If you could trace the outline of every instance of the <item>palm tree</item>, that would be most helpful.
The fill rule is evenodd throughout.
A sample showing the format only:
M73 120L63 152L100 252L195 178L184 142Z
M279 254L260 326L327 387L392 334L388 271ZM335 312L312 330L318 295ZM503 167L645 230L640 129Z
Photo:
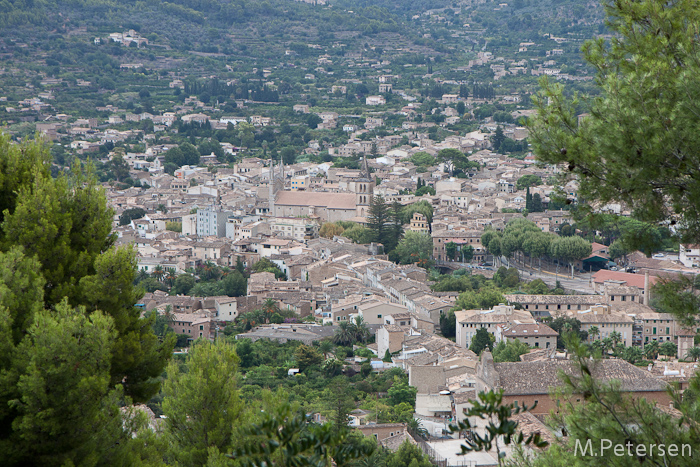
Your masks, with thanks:
M602 343L603 351L604 355L614 348L614 344L613 340L609 337L605 337L607 338L602 339Z
M165 277L165 281L169 287L172 287L176 278L175 268L168 268Z
M354 341L354 333L349 322L343 320L339 325L335 332L333 338L333 342L338 345L342 345L344 346L351 345Z
M598 336L600 335L600 331L598 327L596 326L591 326L588 331L589 335L592 339L592 340L596 340L596 336Z
M696 362L700 359L700 347L696 346L692 347L687 351L686 358L689 358Z
M424 439L428 439L429 435L428 431L422 426L421 420L412 417L407 423L407 427L410 433L415 436L416 435Z
M659 345L658 341L654 340L649 342L644 345L644 354L646 359L650 360L654 360L658 356L659 350Z
M274 299L268 298L262 303L261 309L266 318L265 318L268 323L270 318L273 314L281 312L277 304Z
M318 342L318 350L323 353L325 359L326 358L327 359L333 350L334 346L332 341L328 339L324 339Z
M600 340L595 340L590 344L592 352L594 353L599 352L603 354L606 352L602 341Z
M164 276L164 271L162 266L161 265L157 265L153 270L153 274L152 272L153 277L159 281L163 281L162 280Z
M610 335L611 340L612 338L614 348L618 347L622 341L622 337L620 333L616 331L613 331Z
M354 336L354 340L363 343L370 339L370 332L366 325L362 316L357 316L351 326L352 331Z

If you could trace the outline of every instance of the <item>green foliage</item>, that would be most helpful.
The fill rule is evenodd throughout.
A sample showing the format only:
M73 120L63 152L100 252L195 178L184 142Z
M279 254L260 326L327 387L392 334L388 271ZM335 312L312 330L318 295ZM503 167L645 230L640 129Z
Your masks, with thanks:
M446 170L452 174L456 168L459 169L465 168L468 162L469 162L467 156L462 152L456 149L450 148L439 150L437 157L437 160L445 165Z
M503 144L506 138L504 134L503 129L500 125L498 125L494 134L491 138L491 141L494 151L499 152L503 152L501 147Z
M0 410L3 426L0 449L4 454L6 462L17 465L35 462L45 464L82 463L97 455L106 447L96 444L103 431L103 425L115 416L108 396L110 389L110 358L116 335L113 320L99 311L88 317L83 309L73 309L65 301L57 305L55 311L39 310L34 316L21 342L15 347L10 339L9 326L12 322L7 308L1 308L4 329L3 350L4 371L0 393L4 402Z
M331 239L335 236L339 236L343 233L345 229L341 226L335 223L329 222L325 222L321 227L318 234L322 237Z
M432 196L436 194L436 190L433 187L429 186L422 186L415 191L415 196L419 197L427 194Z
M479 355L485 350L491 350L492 346L492 336L486 328L478 328L472 340L469 349L476 354Z
M370 338L370 332L363 320L362 317L358 316L354 320L344 321L340 322L333 337L333 342L338 345L350 346L356 343L366 343Z
M388 348L385 352L385 355L384 355L382 360L385 362L389 363L393 362L392 361L391 353L390 355Z
M350 239L355 243L360 244L368 244L374 241L375 234L372 230L359 224L355 224L355 226L348 229L343 232L342 235Z
M459 295L455 305L454 310L487 309L491 309L500 303L505 303L505 299L502 294L498 289L490 288L484 288L476 292L472 291L467 291Z
M672 357L676 355L677 353L677 346L678 345L673 342L668 341L663 343L659 346L659 354Z
M520 362L520 355L527 354L531 348L526 344L521 342L517 339L507 341L503 340L496 345L493 350L493 356L494 362Z
M409 224L411 220L414 213L418 212L426 216L429 224L433 223L432 222L433 216L433 208L430 202L424 200L405 206L402 210L402 224Z
M432 266L433 261L432 256L433 244L431 236L427 233L408 231L401 240L395 250L397 256L402 264L414 264L427 269Z
M420 448L406 440L399 448L396 452L388 456L386 460L386 467L430 467L433 465L428 456Z
M422 166L426 167L435 165L436 159L428 153L420 151L422 152L417 152L411 156L408 160L417 166Z
M536 279L530 282L525 285L525 289L528 294L543 295L550 294L550 290L546 283L541 279Z
M498 456L499 466L503 464L504 453L501 448L512 444L521 445L532 445L539 448L544 448L549 444L541 438L539 432L526 438L518 429L518 422L511 420L512 416L534 409L536 404L532 406L520 405L516 402L509 404L503 404L503 390L496 391L480 392L478 396L478 400L474 400L471 407L464 413L467 417L464 421L450 427L453 432L472 431L472 437L461 446L461 454L466 454L470 452L489 451L494 448ZM484 419L488 421L484 436L472 430L472 425L468 417Z
M146 211L141 208L131 208L124 211L119 217L119 224L123 226L123 225L127 225L133 220L141 219L146 215Z
M0 193L0 199L16 200L17 204L6 211L4 221L0 229L3 241L0 246L4 251L13 250L16 246L32 252L39 266L38 270L43 278L43 303L27 309L25 313L32 313L32 309L49 308L67 299L72 307L84 306L87 314L99 310L112 317L117 335L116 340L111 347L110 384L123 386L128 394L138 400L148 399L157 391L158 383L154 378L160 375L174 343L171 339L160 344L152 331L149 321L140 317L140 311L133 306L140 297L140 292L133 286L136 273L136 254L132 248L112 248L115 237L111 232L113 211L109 208L103 192L97 185L89 165L85 173L76 167L71 175L52 179L38 166L33 171L34 179L26 180L20 185L6 176L2 186L14 187L21 196L17 199L5 193ZM0 165L11 165L16 152L25 150L19 146L6 146L2 143L0 147L8 152L0 151ZM13 310L19 323L29 323L21 316L25 311ZM44 149L30 145L25 152L40 151ZM28 158L41 165L41 157ZM18 175L24 173L18 168Z
M276 264L269 260L269 258L263 257L251 267L251 273L268 272L272 272L277 280L286 280L286 275Z
M517 287L520 282L519 273L518 268L510 268L500 267L495 273L493 278L495 283L500 287L508 288L512 288Z
M639 220L654 223L672 218L681 220L676 225L688 241L700 240L700 215L696 200L700 198L700 184L687 178L688 168L699 166L698 134L692 130L700 115L695 91L698 87L698 44L692 38L700 23L696 0L687 0L665 4L652 0L638 2L603 2L614 40L597 39L586 42L583 49L585 59L596 71L596 97L564 93L563 86L542 79L542 89L534 100L538 113L529 123L534 148L540 160L549 163L564 163L580 183L579 196L605 203L617 200L630 207ZM579 121L582 111L588 114Z
M236 377L239 360L234 347L221 339L214 343L203 341L197 343L190 350L182 370L176 362L169 363L167 370L167 378L163 386L163 410L166 416L164 435L168 442L167 459L185 465L205 465L208 459L233 448L234 439L234 426L243 410L243 405L240 400Z
M182 231L182 222L178 222L172 221L174 222L166 222L166 230L172 231L174 232L181 233Z
M336 465L342 465L354 459L369 456L373 450L371 444L346 444L347 430L334 430L330 423L321 425L310 422L303 410L295 411L287 404L282 404L272 413L266 413L259 422L247 427L243 433L250 439L240 448L234 450L232 457L236 458L245 467L264 467L274 465L282 467L312 467Z
M577 336L580 340L584 341L587 339L588 335L587 331L581 330L581 322L575 318L563 317L558 317L547 324L547 325L560 334L557 338L557 348L562 349L564 348L565 340L567 334L572 334Z
M456 335L456 319L455 315L453 311L449 311L446 313L441 313L439 320L440 331L444 338L454 338Z
M402 222L402 206L397 202L388 205L382 196L378 195L373 198L367 217L367 229L372 233L372 241L378 242L383 244L385 248L385 253L390 253L395 249L397 244L403 233Z
M696 402L673 391L669 392L675 407L680 413L680 420L688 420L689 424L679 423L679 418L657 409L656 403L642 398L632 398L622 392L618 381L601 382L593 377L600 360L594 359L576 339L572 339L567 345L575 365L573 374L563 376L564 389L556 394L557 399L566 401L557 413L552 414L552 424L567 432L568 436L559 440L547 450L541 452L528 465L539 467L554 465L602 465L608 463L604 456L610 457L610 452L601 451L601 446L623 445L627 454L627 446L633 446L631 456L625 455L616 457L616 465L627 467L642 465L663 465L669 463L669 458L657 450L649 451L649 445L678 446L679 454L673 458L672 465L689 466L695 465L696 459L691 455L680 455L680 446L687 445L693 451L700 448L696 423L698 419ZM646 446L644 456L636 456L636 446ZM586 403L573 402L583 394ZM691 386L697 386L697 376L691 380ZM590 439L591 449L582 452ZM577 441L580 448L576 452Z
M411 406L415 406L417 390L415 387L409 386L407 382L398 377L394 377L394 383L388 391L388 395L390 404L395 405L406 403L410 404Z
M296 361L299 367L300 371L305 372L310 366L321 364L324 360L323 356L318 350L311 346L302 345L297 348L295 355Z

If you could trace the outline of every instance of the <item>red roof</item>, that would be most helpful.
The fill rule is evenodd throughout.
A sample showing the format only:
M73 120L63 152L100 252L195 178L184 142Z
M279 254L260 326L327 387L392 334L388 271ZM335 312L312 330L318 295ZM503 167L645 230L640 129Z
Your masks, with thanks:
M593 281L596 283L603 283L606 281L625 281L627 286L633 286L644 290L644 283L645 275L607 270L602 269L597 272L593 275ZM650 276L649 281L650 285L653 285L659 278L655 276Z
M609 248L608 246L595 242L593 242L592 245L592 252L595 252L604 249Z

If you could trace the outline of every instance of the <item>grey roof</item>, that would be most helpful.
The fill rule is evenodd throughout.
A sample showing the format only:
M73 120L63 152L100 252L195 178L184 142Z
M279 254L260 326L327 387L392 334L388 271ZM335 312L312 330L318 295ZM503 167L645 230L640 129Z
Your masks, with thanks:
M539 361L508 363L494 363L495 369L499 376L496 381L497 386L504 389L506 395L522 395L549 394L552 388L560 387L563 385L559 375L560 371L573 376L580 373L576 363L569 360L547 360ZM622 391L636 392L657 391L666 391L666 384L653 376L646 371L619 359L606 359L589 362L591 372L593 377L600 382L608 382L615 380L620 382Z

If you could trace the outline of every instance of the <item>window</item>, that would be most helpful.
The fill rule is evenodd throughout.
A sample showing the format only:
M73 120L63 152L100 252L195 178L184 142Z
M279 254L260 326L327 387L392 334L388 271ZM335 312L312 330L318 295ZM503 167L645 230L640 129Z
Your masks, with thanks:
M666 334L670 334L670 329L668 326L666 329Z
M203 330L203 325L200 325L199 328L201 330Z
M652 330L652 334L655 335L656 335L656 327L653 327Z
M378 319L381 319L382 317L381 313L380 315L379 313L377 316Z

